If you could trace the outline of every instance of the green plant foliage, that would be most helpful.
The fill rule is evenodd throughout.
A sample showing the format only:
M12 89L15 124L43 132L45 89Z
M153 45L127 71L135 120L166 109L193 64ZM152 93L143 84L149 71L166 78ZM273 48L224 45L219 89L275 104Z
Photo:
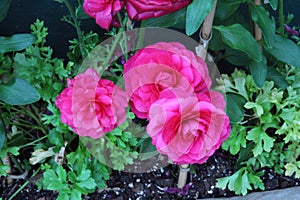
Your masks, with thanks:
M5 130L4 125L1 119L0 117L0 152L4 144L5 140Z
M236 168L238 171L231 176L219 179L217 186L221 188L228 187L229 190L233 191L237 194L245 194L250 190L259 188L263 189L262 179L256 174L262 174L264 167L272 168L277 173L289 176L294 174L298 176L300 175L298 158L300 154L300 149L299 145L300 141L300 130L299 126L300 118L299 93L300 84L297 88L289 86L285 89L276 88L274 81L266 81L260 89L254 83L253 77L242 71L235 71L229 76L224 74L219 81L226 84L222 87L229 94L236 93L248 95L239 95L244 99L244 103L240 107L245 109L245 113L243 119L239 121L232 121L232 130L229 139L224 142L222 146L223 150L229 150L232 155L240 155L236 163ZM284 70L282 70L280 77L284 77L283 80L287 80L287 85L297 85L299 73L296 67L286 65ZM234 108L235 112L239 108Z
M285 63L298 67L300 67L300 59L299 61L300 53L300 47L298 46L292 41L288 39L282 37L278 35L275 35L273 48L266 48L267 51L273 56L277 59Z
M219 0L217 4L217 6L215 16L218 20L225 20L231 16L234 12L236 12L240 5L242 1L240 0Z
M262 30L263 35L268 48L272 48L274 46L275 34L275 22L274 18L271 19L268 12L267 11L264 7L255 5L253 5L249 8L251 8L251 16L254 22L256 22L258 25Z
M39 100L40 96L38 92L29 84L25 81L17 78L12 84L8 85L4 84L0 84L0 100L1 100L6 103L12 105L23 105L30 104Z
M254 81L258 87L263 87L265 81L267 77L268 67L266 61L267 63L265 56L263 56L263 60L260 62L251 61L249 64L249 68L254 80Z
M259 189L264 190L264 186L262 181L259 176L262 174L254 174L248 171L248 170L250 170L245 167L243 167L236 172L232 175L231 176L218 179L216 186L222 189L225 189L228 184L228 189L237 193L235 194L242 195L246 195L248 190L256 189L261 188Z
M256 62L260 62L262 59L262 55L260 49L260 48L255 40L249 31L239 24L232 24L234 25L226 26L221 25L219 26L214 26L214 29L218 30L221 34L222 39L224 42L226 44L232 48L238 50L242 51L245 53Z
M193 34L198 30L205 18L211 10L213 7L215 1L213 0L197 0L199 1L194 1L187 7L186 20L186 33L187 35L191 35Z
M183 22L185 18L186 14L186 9L181 9L173 13L165 15L161 17L157 18L151 18L146 20L145 22L145 26L150 27L170 27L175 26L178 24Z
M32 34L24 33L20 34L16 34L12 36L8 37L0 36L0 53L4 53L8 52L19 51L23 50L27 47L31 45L36 41L36 37Z
M0 3L0 22L4 20L7 14L7 12L12 1L13 0L2 0Z

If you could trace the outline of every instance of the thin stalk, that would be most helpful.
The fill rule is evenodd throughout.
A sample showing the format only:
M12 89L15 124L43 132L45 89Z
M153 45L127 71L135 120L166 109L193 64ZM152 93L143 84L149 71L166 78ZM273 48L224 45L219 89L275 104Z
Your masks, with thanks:
M18 168L19 172L24 173L24 171L20 164L12 154L11 157L10 155L11 160L17 168Z
M113 54L121 38L122 34L120 33L119 32L116 36L116 37L107 56L107 59L104 61L103 66L104 67L106 67L110 61L112 56L113 56Z
M122 18L120 13L119 12L117 13L118 19L121 25L121 29L120 29L119 33L122 32L122 36L124 40L125 49L124 47L123 52L124 53L126 54L124 54L126 62L128 59L128 51L127 38L125 33L126 29L125 25L122 23Z
M41 137L36 140L29 143L25 144L19 147L22 148L33 145L36 143L45 139L49 136L48 135L44 135L46 136Z
M283 38L284 34L284 17L283 8L284 10L283 0L279 0L279 26L280 36L282 36Z
M30 179L28 180L15 192L14 193L12 196L10 196L8 200L11 200L22 190L30 183ZM41 167L39 167L33 174L31 177L31 178L37 175L41 169Z
M82 43L82 33L80 28L80 24L75 14L72 6L70 2L68 1L70 0L66 0L62 1L64 2L70 14L74 24L73 24L76 29L77 34L80 48L80 50L82 58L83 58L84 54L83 48L82 45L83 41Z

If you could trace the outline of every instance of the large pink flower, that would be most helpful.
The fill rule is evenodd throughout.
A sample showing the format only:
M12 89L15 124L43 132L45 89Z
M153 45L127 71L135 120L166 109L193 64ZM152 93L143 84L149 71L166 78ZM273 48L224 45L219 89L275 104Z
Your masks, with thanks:
M150 18L156 18L166 14L174 12L188 5L193 1L191 0L140 0L127 0L126 4L126 8L129 16L131 19L142 20Z
M123 9L124 5L124 0L84 0L83 8L87 15L88 15L96 19L96 23L101 27L107 30L109 30L110 26L119 26L119 22L116 15L119 11Z
M126 117L127 97L126 93L123 91L111 81L102 79L101 80L95 69L88 69L85 73L77 75L73 80L68 80L68 88L64 89L60 95L57 98L55 103L61 112L61 118L62 122L68 125L80 136L88 136L92 138L98 138L104 135L104 133L109 132L122 123L123 123Z
M200 93L208 91L211 85L211 81L207 67L204 61L193 53L185 48L182 44L175 42L165 43L167 42L160 42L146 47L140 50L132 57L128 61L124 66L124 72L125 86L126 90L130 96L130 103L132 111L140 118L148 118L148 114L151 104L160 98L160 94L165 90L169 90L169 94L182 97L186 97L191 96L195 93Z
M190 97L186 98L174 98L170 99L166 98L162 98L152 104L149 114L150 121L147 127L147 132L152 138L152 142L156 147L159 153L168 155L169 159L173 160L177 164L183 164L204 163L220 146L228 137L230 132L230 128L229 119L222 109L218 108L208 101L202 101L195 97ZM219 101L224 101L221 95L215 93L213 98L217 97ZM224 104L218 104L222 108Z

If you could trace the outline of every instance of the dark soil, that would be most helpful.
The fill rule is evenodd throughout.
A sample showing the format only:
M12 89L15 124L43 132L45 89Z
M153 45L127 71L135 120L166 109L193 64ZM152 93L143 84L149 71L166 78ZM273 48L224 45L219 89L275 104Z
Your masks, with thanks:
M233 174L234 170L234 165L236 161L235 157L222 150L218 150L205 164L199 165L193 165L188 177L187 183L190 183L191 187L185 191L177 191L176 194L171 194L170 192L174 191L176 186L179 170L178 166L170 164L162 168L158 164L153 166L151 170L147 173L132 173L113 171L105 189L97 191L93 193L83 197L83 199L112 199L125 200L130 199L134 200L139 199L193 199L202 198L225 197L235 196L233 192L226 190L222 190L215 187L217 178L223 177ZM266 169L263 178L266 190L270 190L286 188L300 185L300 179L296 179L292 177L286 177L276 174L274 171ZM51 191L39 191L33 182L33 181L25 187L14 199L19 200L31 199L40 200L49 200L56 199L58 193ZM0 192L3 200L8 199L26 180L16 180L15 182L8 186L6 179L1 176Z

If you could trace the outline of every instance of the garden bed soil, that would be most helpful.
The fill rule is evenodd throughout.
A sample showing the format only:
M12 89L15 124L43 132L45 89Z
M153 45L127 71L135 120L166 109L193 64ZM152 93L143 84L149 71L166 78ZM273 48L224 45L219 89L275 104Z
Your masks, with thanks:
M193 199L225 197L231 197L236 195L228 190L222 190L215 187L217 178L224 177L233 174L234 170L234 165L237 158L222 150L218 150L207 162L201 165L194 165L188 177L187 183L190 183L190 188L185 191L180 191L175 194L170 193L176 185L179 171L178 166L170 164L162 168L159 163L155 165L146 173L133 173L114 171L113 170L110 178L107 182L107 188L100 190L99 188L96 192L83 196L83 199L108 199L125 200L130 199L134 200L139 199ZM300 185L300 179L296 179L293 177L285 177L277 174L273 171L267 168L262 178L265 185L265 190L270 190L281 189ZM53 200L57 198L57 193L53 191L39 191L35 185L36 178L29 183L14 199L17 200L33 199L38 200ZM1 177L0 192L3 200L8 199L26 180L17 180L10 185L7 184L7 180L3 177ZM183 192L188 192L184 195L179 195L185 193ZM169 187L168 191L165 190Z

